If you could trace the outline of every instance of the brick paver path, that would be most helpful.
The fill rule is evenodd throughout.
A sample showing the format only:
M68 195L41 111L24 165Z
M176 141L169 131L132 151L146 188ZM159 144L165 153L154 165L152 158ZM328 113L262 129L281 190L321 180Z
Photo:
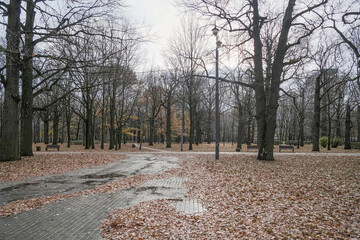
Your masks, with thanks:
M201 214L205 209L202 207L201 202L195 199L185 199L186 188L183 183L189 179L182 178L169 178L149 181L137 188L133 188L111 193L107 193L80 197L76 197L49 204L41 208L25 212L20 214L7 217L0 217L0 239L18 240L33 239L101 239L99 228L101 221L107 217L107 213L116 208L129 207L144 201L156 199L182 199L182 201L174 201L173 204L178 211L182 211L186 214ZM178 167L178 159L173 157L154 157L150 155L133 156L129 161L124 161L112 164L106 166L76 171L66 174L64 178L60 177L59 181L63 181L64 187L69 188L68 181L73 181L77 186L81 186L77 183L86 175L95 175L115 173L119 175L142 174L158 173L173 167ZM31 182L46 181L46 177L31 180ZM36 196L42 189L38 189L33 192ZM8 186L3 185L0 185L0 191ZM15 186L24 182L12 183ZM56 186L61 189L61 184ZM27 185L31 187L33 191L33 185ZM11 193L6 199L9 200ZM54 178L54 176L50 176L47 178ZM21 190L26 191L26 187ZM32 195L28 192L27 196Z

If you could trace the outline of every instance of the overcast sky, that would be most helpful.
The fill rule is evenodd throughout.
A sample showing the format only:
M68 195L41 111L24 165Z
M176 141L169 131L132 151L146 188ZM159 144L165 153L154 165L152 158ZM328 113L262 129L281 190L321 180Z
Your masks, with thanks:
M146 68L151 67L151 65L157 65L161 67L163 66L162 58L162 51L166 48L168 39L173 33L173 31L180 23L179 19L181 18L181 11L174 6L175 2L174 0L130 0L126 2L129 7L127 9L128 18L133 22L150 26L151 28L151 34L153 37L153 42L147 43L145 47L147 52L147 60Z

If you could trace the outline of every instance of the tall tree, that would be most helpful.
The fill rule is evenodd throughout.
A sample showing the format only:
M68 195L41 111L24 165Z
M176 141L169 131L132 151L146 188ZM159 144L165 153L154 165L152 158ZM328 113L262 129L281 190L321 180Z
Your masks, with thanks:
M18 108L20 102L19 89L20 54L20 49L19 51L21 32L20 26L21 0L10 0L9 5L1 2L1 6L6 8L8 17L8 21L6 29L6 37L7 43L6 50L6 79L2 74L1 81L4 87L5 92L3 112L3 117L1 126L0 159L2 161L11 161L20 159L19 134L19 113Z
M163 93L164 99L164 106L166 113L166 148L171 148L172 136L172 108L175 102L175 96L174 98L176 87L178 86L179 82L178 70L176 68L174 71L170 71L170 73L168 74L163 75L161 79L161 85Z
M197 71L202 60L206 54L205 47L206 43L205 36L205 29L201 27L198 21L193 17L188 16L184 19L180 30L175 33L170 42L169 51L171 65L178 67L182 70L181 77L184 79L187 90L187 101L189 108L190 127L189 146L189 150L193 150L193 146L195 134L196 120L195 122L196 114L196 104L199 102L197 98L197 92L199 81L199 79L195 77Z
M148 100L149 112L146 117L149 124L149 144L151 147L154 143L155 139L155 132L156 128L155 127L156 119L158 115L159 114L163 104L163 100L162 93L159 81L160 81L160 76L156 75L155 73L151 72L147 77L147 82L148 88L146 89L145 96Z

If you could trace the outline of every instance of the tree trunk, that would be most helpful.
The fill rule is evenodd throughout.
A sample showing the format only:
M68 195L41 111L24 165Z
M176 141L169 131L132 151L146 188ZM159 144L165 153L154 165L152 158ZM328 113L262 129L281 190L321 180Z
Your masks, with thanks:
M149 128L150 132L149 141L149 145L152 146L154 145L155 131L155 120L152 116L149 121Z
M121 150L122 139L123 135L122 131L123 131L121 123L120 125L121 125L118 130L118 137L119 135L118 142L119 145L118 149Z
M255 89L256 109L257 133L257 140L259 148L257 159L260 160L266 160L268 157L266 135L266 100L266 96L264 86L263 66L262 51L262 44L260 34L261 27L258 5L258 0L253 0L253 7L254 11L253 16L253 25L254 47L254 64L255 82L254 91Z
M67 137L67 147L70 148L71 144L71 117L69 113L68 113L66 117L66 121Z
M211 113L212 115L211 108L209 108L207 116L208 120L207 118L207 127L206 125L207 131L206 130L207 134L206 141L209 145L211 143L213 136L212 127L212 123L211 118L212 120Z
M53 139L52 144L55 145L58 143L58 139L59 123L60 117L58 113L57 106L53 106L55 107L53 119Z
M202 142L201 137L202 139L201 132L202 132L201 127L201 113L199 112L197 112L195 116L197 118L195 119L196 125L196 139L195 141L197 146Z
M44 142L45 144L49 144L49 119L48 115L46 115L44 121L43 119L44 127Z
M64 143L65 133L64 128L65 130L65 126L64 123L65 125L65 120L63 116L61 123L61 136L60 143L63 144Z
M166 115L166 148L171 148L171 98L169 95L167 100Z
M357 141L360 141L360 105L358 105L357 110Z
M319 76L316 77L315 82L314 102L313 124L313 147L312 151L319 151L320 125L320 82L322 75L322 73L320 73Z
M103 94L102 98L103 97L101 113L101 149L104 149L105 135L105 123L106 119L105 112L105 84L103 80Z
M20 55L19 51L20 37L20 12L21 0L10 0L8 8L8 23L6 31L7 48L6 51L6 81L4 84L5 92L3 112L3 118L1 130L1 149L0 160L3 161L11 161L20 159L19 138L19 114L18 107L20 99L19 94L19 77Z
M237 135L237 148L239 148L241 149L243 138L243 124L244 126L243 119L243 112L242 105L240 104L238 104L238 118Z
M289 0L283 19L282 27L277 45L271 70L271 80L270 93L267 100L267 96L264 87L264 81L262 59L262 47L260 29L262 25L262 20L259 14L258 1L254 0L252 4L254 10L253 17L254 56L255 87L256 109L256 113L258 133L258 140L259 150L257 160L274 160L273 152L273 148L276 124L276 116L278 105L280 85L282 72L283 72L284 60L287 49L287 40L292 21L292 15L295 4L295 0Z
M85 149L90 149L91 144L92 132L92 111L90 107L88 105L86 111L85 129Z
M190 91L189 95L189 109L190 127L190 131L189 146L189 150L193 150L194 134L194 124L195 126L194 117L194 106L193 102L192 91Z
M80 127L81 122L81 118L79 117L78 116L78 120L76 134L76 139L78 142L80 133L80 129L81 125Z
M304 144L304 137L305 115L305 90L303 87L301 90L301 106L299 116L299 137L300 143L297 144L300 144L303 148Z
M328 137L327 150L331 150L331 145L330 147L331 143L331 120L330 113L329 111L328 122L328 133L327 135ZM329 107L330 109L330 104Z
M299 145L303 147L304 145L304 124L305 120L303 116L303 115L300 116L299 125Z
M249 116L247 122L247 135L246 144L249 145L250 145L251 141L251 123L252 121L250 115Z
M31 0L27 0L26 13L25 35L24 52L23 63L22 86L21 116L21 151L20 149L21 156L33 156L32 145L32 133L33 105L33 91L32 87L33 75L33 61L32 57L34 49L33 42L33 27L35 15L35 3Z
M110 100L110 133L109 150L114 149L115 137L115 125L114 127L115 121L115 100L116 96L115 83L113 85L113 89L112 96ZM116 81L114 80L113 80L114 82Z
M345 134L344 149L351 149L351 141L350 137L351 127L351 113L350 106L351 105L347 104L346 109L345 130Z
M36 126L34 133L35 142L37 143L41 142L40 137L41 133L40 135L40 118L41 117L37 116L36 121L35 127Z
M95 143L96 133L95 135L96 128L95 130L96 124L96 115L95 110L92 114L92 118L91 122L92 120L91 129L91 148L94 149L95 149Z
M336 111L336 136L337 138L341 138L342 137L341 130L341 110L340 112L341 107L341 103L339 103L339 104Z

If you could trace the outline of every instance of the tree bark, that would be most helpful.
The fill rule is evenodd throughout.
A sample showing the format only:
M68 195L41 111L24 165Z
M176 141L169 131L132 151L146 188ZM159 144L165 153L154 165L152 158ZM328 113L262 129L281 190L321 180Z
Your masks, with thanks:
M357 110L357 141L360 141L360 105L358 105Z
M105 85L105 81L103 78L103 89L102 94L103 94L102 98L102 102L101 117L101 149L104 149L105 135L105 124L106 120L105 111L105 100L106 96Z
M241 104L239 102L238 107L238 115L237 138L237 148L239 148L241 149L243 138L243 127L244 123L243 118L244 120L243 113L243 109Z
M166 148L171 148L171 96L172 95L168 96L166 106Z
M44 142L45 144L49 144L49 116L47 112L46 112L43 120L44 126Z
M92 136L92 110L91 103L87 101L86 105L86 111L85 128L85 149L90 149Z
M114 149L115 139L115 125L114 127L115 121L115 110L116 92L116 83L114 78L113 82L112 91L112 96L110 99L110 133L109 150Z
M212 120L211 122L212 118L212 114L211 107L209 107L209 109L207 111L207 123L206 128L207 130L206 141L209 145L213 139L213 133L212 128L213 130Z
M193 94L191 89L189 91L189 111L190 125L190 129L189 146L189 150L193 150L194 134L194 124L195 126L194 117L194 109L193 98L192 94ZM192 87L192 83L190 86L190 88ZM190 81L192 81L191 79Z
M5 94L4 100L1 140L1 148L0 161L11 161L20 159L19 134L19 114L18 107L20 99L19 94L19 78L20 54L19 50L20 40L20 14L21 0L10 0L8 8L8 22L6 30L7 49L6 50L6 80L4 84Z
M71 116L70 118L68 113L67 115L66 118L66 122L67 138L67 147L70 148L71 144Z
M345 130L345 134L344 149L351 149L351 141L350 137L351 127L351 113L350 106L351 105L347 104L346 109Z
M200 138L202 138L201 133L202 132L201 127L201 113L202 112L198 111L197 112L195 115L196 131L195 131L196 133L195 142L197 146L201 143L202 143L202 139Z
M149 145L152 146L154 145L155 131L155 121L154 117L151 117L149 120L149 132L150 130L149 139Z
M300 146L304 146L304 138L305 116L305 90L303 87L301 90L301 106L299 116L299 138L300 142L299 144Z
M58 143L58 139L59 125L60 116L58 112L58 106L56 105L54 105L53 120L53 139L52 144L55 145Z
M35 4L33 0L27 0L26 11L25 35L24 52L23 63L22 86L21 116L21 156L33 156L32 145L32 131L31 131L33 115L33 91L32 87L33 75L33 53L34 49L33 40L33 28L35 16Z
M337 138L341 138L342 137L341 130L341 110L342 100L344 99L340 98L339 97L338 107L337 105L336 114L336 136Z
M322 76L322 72L316 77L315 82L314 102L313 125L313 147L312 151L319 151L320 125L320 100L320 81Z
M331 150L331 120L330 113L329 111L328 120L328 131L327 138L328 136L327 150ZM330 108L330 105L327 107Z

